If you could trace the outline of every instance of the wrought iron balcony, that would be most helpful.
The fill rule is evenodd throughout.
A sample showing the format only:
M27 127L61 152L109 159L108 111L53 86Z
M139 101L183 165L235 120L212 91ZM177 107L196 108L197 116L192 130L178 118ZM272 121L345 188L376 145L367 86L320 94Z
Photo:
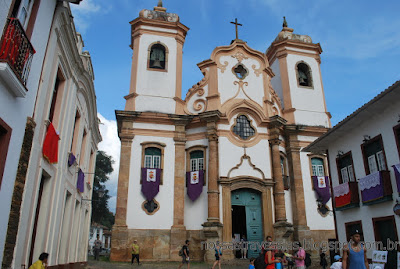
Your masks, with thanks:
M6 26L1 40L0 53L0 62L4 62L8 64L21 82L25 85L29 74L32 58L35 51L18 19L14 18L8 18Z

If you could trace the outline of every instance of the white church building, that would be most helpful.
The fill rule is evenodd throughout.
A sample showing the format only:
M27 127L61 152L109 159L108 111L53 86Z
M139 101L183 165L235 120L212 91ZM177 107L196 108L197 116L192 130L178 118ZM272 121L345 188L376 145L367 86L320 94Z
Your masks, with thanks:
M272 235L276 241L286 241L312 239L321 243L336 238L333 218L326 156L302 152L303 148L322 135L331 127L330 114L327 110L320 69L322 48L308 36L295 34L285 21L282 30L265 52L255 51L244 41L237 38L225 46L215 48L198 66L205 77L192 87L182 100L182 68L183 46L189 28L181 23L177 14L168 13L161 1L153 10L143 9L131 24L131 46L133 50L130 92L125 96L126 102L125 110L116 112L121 147L116 218L112 233L111 261L130 261L130 246L136 238L141 248L140 259L151 261L168 261L181 260L177 253L187 238L191 241L190 250L192 260L209 261L214 259L214 252L205 250L206 242L231 242L234 236L245 236L250 243L263 242L267 235ZM257 256L260 249L250 248L248 256ZM224 259L233 259L233 251L224 251ZM312 258L320 256L317 249Z

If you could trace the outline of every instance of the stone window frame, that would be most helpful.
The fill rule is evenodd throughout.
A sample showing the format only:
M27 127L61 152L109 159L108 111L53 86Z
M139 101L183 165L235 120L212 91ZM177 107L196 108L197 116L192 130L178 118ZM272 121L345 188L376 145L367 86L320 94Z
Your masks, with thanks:
M364 164L365 174L368 175L370 174L370 170L368 162L368 159L366 155L365 148L369 145L377 141L378 141L382 149L382 151L381 149L384 159L386 168L387 169L381 171L387 171L389 169L384 147L382 137L382 135L380 134L368 140L363 142L360 146L361 146L361 150ZM377 161L377 165L378 171L380 171L382 170L379 170L378 160L375 161ZM380 153L378 152L374 154L377 155L375 154Z
M288 177L289 183L289 185L286 187L284 182L284 190L290 190L290 180L288 165L288 162L286 154L284 152L280 151L280 165L282 165L281 161L283 158L283 167L282 176L282 180L284 180L284 176Z
M312 177L313 176L312 163L312 159L315 158L319 158L323 160L324 174L325 178L326 176L330 177L329 172L328 166L327 157L326 155L318 154L308 154L309 161L310 177L310 178L312 189L314 189Z
M240 62L238 63L232 67L232 72L236 78L240 80L241 81L243 81L249 74L250 73L248 69L243 63ZM238 77L236 71L235 73L235 69L240 65L244 67L243 68L246 70L246 74L241 78Z
M338 176L339 185L343 183L343 180L341 172L341 168L339 162L340 160L349 156L351 160L354 179L354 181L350 181L350 180L347 182L357 182L356 174L355 173L354 164L352 156L352 152L351 151L344 153L344 154L337 157L336 160L336 164ZM348 168L348 167L349 166L345 167Z
M59 124L61 113L61 111L64 95L66 88L66 81L65 76L60 65L59 67L58 65L57 70L54 79L54 83L50 84L49 87L49 91L51 91L51 98L49 95L49 105L50 105L48 109L48 121L52 123L55 129L59 130Z
M297 85L300 88L314 89L314 84L312 70L309 64L303 60L299 61L295 64L295 69ZM299 76L298 68L299 64L305 64L308 68L308 73L310 86L306 86L300 85Z
M169 51L168 47L163 43L159 41L158 41L151 43L148 47L147 64L147 70L151 71L164 72L168 72L168 67ZM165 50L165 68L163 69L151 68L150 65L150 55L152 47L157 44L163 46Z
M160 208L160 204L154 197L153 200L156 205L157 203L157 208L152 212L148 212L144 206L148 201L146 199L141 205L141 207L144 212L148 215L154 215Z
M0 152L4 152L4 154L1 154L0 159L0 190L1 188L3 175L5 167L7 156L9 144L12 132L12 128L1 118L0 119Z
M147 147L148 148L152 147L157 148L161 150L161 159L160 163L161 163L160 167L161 171L160 180L160 185L163 185L163 180L164 162L164 156L166 144L164 143L152 141L146 141L139 144L142 146L142 153L141 164L141 168L144 168L145 155L145 151ZM140 178L140 184L142 184L142 178Z
M241 141L248 142L254 139L258 136L257 128L253 126L253 121L250 116L244 113L238 113L234 119L234 124L233 123L230 129L231 132L234 136L235 137ZM253 136L249 137L247 138L249 139L244 139L242 138L234 132L233 128L235 127L237 123L237 119L241 116L245 116L249 122L251 128L253 128L255 132Z
M73 124L74 124L73 126L71 144L70 151L77 159L77 152L78 138L80 130L82 117L82 114L79 108L77 106Z
M198 151L203 151L204 165L203 163L204 179L203 185L205 186L206 184L207 172L206 174L207 168L207 150L208 146L202 145L195 145L185 149L186 153L186 172L191 172L190 155L191 152Z

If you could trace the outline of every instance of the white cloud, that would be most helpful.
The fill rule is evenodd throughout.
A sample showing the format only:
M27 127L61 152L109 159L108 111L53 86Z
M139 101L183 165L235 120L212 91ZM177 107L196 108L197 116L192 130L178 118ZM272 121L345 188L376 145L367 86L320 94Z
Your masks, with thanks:
M106 13L108 12L110 8L106 8L105 6L100 5L100 1L98 0L84 0L78 5L71 5L71 10L74 16L74 20L76 27L80 33L84 34L90 26L94 15L101 13Z
M100 126L100 130L103 140L103 141L98 144L99 150L106 152L106 154L111 156L114 161L113 167L114 171L109 175L109 179L106 184L107 189L109 190L109 194L111 197L109 200L109 210L115 213L116 205L116 201L118 181L118 176L120 160L120 140L118 136L117 125L116 120L109 120L105 118L98 112L98 117L101 122Z

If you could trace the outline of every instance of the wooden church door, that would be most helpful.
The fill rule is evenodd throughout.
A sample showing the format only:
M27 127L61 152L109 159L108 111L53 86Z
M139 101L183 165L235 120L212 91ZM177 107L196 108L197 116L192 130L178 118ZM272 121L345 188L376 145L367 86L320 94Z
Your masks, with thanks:
M262 213L261 198L260 194L256 191L248 189L238 189L240 190L233 191L231 195L232 213L232 233L234 238L235 234L246 235L246 239L248 240L248 257L257 257L260 252L260 245L257 244L258 241L261 245L262 240L263 242L262 217Z

